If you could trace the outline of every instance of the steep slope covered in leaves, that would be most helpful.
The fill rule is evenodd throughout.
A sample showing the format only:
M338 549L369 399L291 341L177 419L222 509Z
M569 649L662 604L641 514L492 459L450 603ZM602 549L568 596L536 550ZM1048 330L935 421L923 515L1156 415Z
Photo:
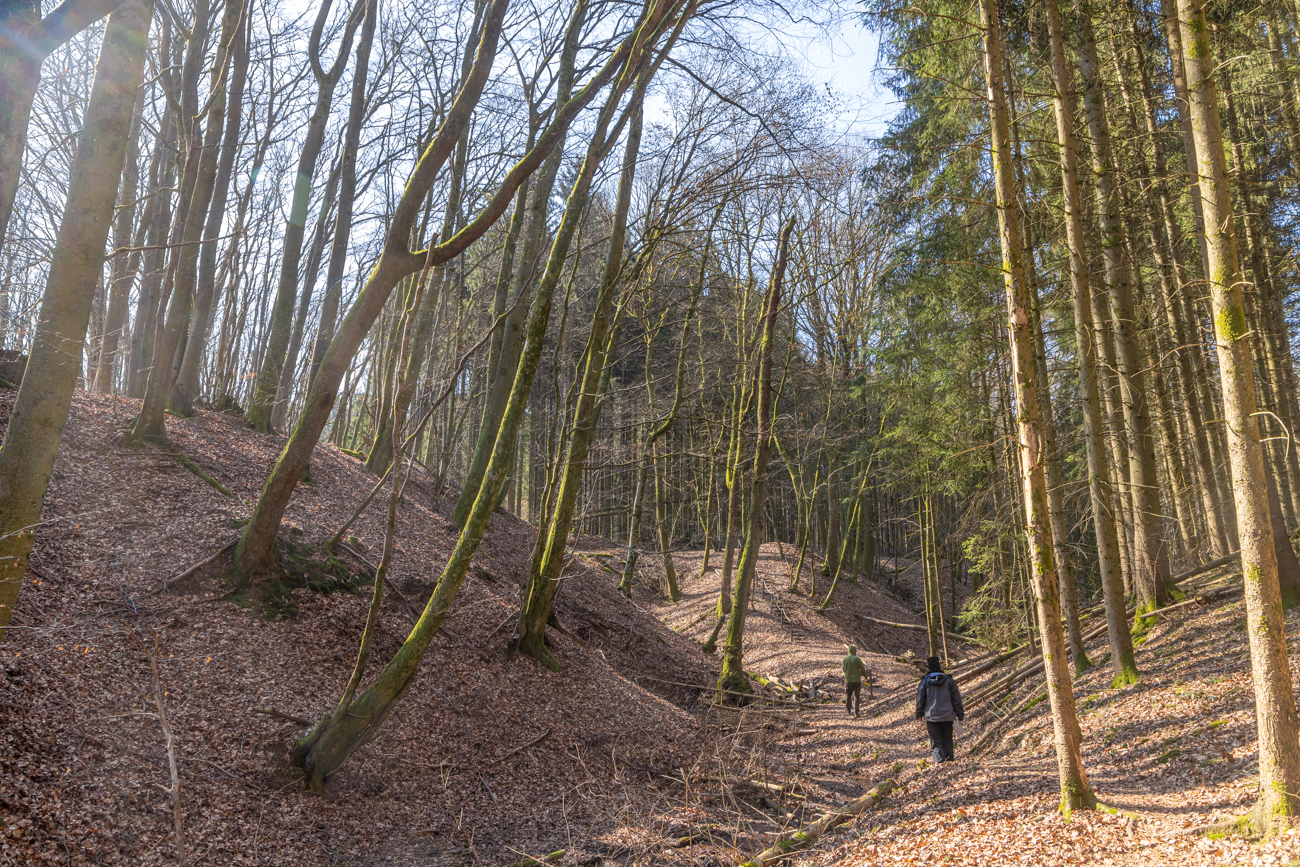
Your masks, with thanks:
M698 650L620 596L606 577L577 563L567 577L558 615L571 636L552 635L565 669L556 675L507 653L518 602L517 573L527 568L531 529L507 515L497 515L480 559L411 691L379 735L331 780L326 798L304 794L287 769L285 750L302 723L332 709L352 668L369 593L292 591L273 620L237 597L218 599L223 590L213 576L180 582L166 593L153 594L162 581L212 554L233 538L283 440L250 433L237 418L207 413L168 424L173 443L213 482L208 484L170 452L122 449L113 442L136 408L135 402L78 394L43 516L32 576L2 651L5 675L0 681L0 864L121 864L176 863L168 760L149 655L156 657L158 689L175 742L184 830L191 864L430 863L435 852L462 863L496 862L565 845L573 854L600 852L612 824L609 803L635 806L657 794L643 782L655 771L692 765L701 749L700 726L691 715L628 677L705 682L710 677ZM455 540L446 510L417 472L401 510L395 564L374 653L385 658L403 638ZM337 528L375 481L357 459L323 447L289 511L290 536L313 542ZM353 528L365 559L378 558L383 506L376 506ZM14 391L0 391L0 423L7 422Z

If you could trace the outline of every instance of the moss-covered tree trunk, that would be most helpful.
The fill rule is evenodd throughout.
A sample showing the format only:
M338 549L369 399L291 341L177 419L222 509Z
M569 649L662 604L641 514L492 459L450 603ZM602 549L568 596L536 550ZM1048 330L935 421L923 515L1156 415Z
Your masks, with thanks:
M109 17L88 102L85 110L69 181L67 202L58 231L26 371L0 449L0 629L7 628L20 593L50 477L82 363L83 348L95 288L104 267L105 249L126 153L137 91L142 81L148 31L153 7L151 0L127 0Z
M1200 0L1178 0L1178 9L1203 212L1205 216L1211 299L1227 430L1245 590L1246 614L1258 730L1260 798L1251 818L1259 831L1269 833L1289 825L1300 801L1300 736L1282 612L1273 526L1267 498L1258 496L1269 485L1258 424L1250 345L1242 289L1243 276L1233 229L1234 220L1209 31Z
M672 553L671 520L667 495L666 468L667 459L660 460L658 444L652 448L652 464L654 476L656 527L664 573L664 594L670 602L678 602L682 598L676 574L675 564Z
M487 391L480 416L475 443L452 514L452 521L461 527L474 502L486 468L519 362L524 337L523 328L528 311L522 304L508 314L498 338L494 338L489 356ZM505 310L506 285L512 286L510 296L515 297L524 291L533 276L535 265L542 253L547 235L551 196L563 157L564 140L562 139L545 162L532 186L522 247L516 264L514 231L507 236L507 255L503 256L497 290L496 308ZM573 87L577 54L588 7L586 3L577 3L568 23L556 78L558 104L568 99ZM515 218L524 218L522 194L515 211Z
M1054 571L1043 437L1036 390L1032 328L1034 304L1025 274L1010 143L1008 112L1002 77L1002 35L996 0L980 0L980 13L984 34L984 67L1003 268L1010 319L1012 370L1015 385L1018 437L1030 566L1055 736L1062 811L1094 808L1096 803L1081 759L1081 734L1075 708Z
M623 250L642 127L641 100L644 94L643 84L632 97L636 102L629 129L611 229L610 245L584 356L585 365L573 417L567 452L554 508L545 526L539 525L539 536L545 539L535 550L519 623L519 649L553 670L558 670L558 661L545 646L545 628L551 616L554 597L558 588L575 506L587 465L587 456L599 415L608 354L612 349L609 339L615 300L623 267ZM644 480L642 476L638 490L643 490Z
M772 356L782 286L789 257L790 237L795 226L792 216L782 228L778 243L778 251L768 288L761 341L759 347L759 369L756 386L757 412L755 457L748 515L749 519L735 583L734 599L728 620L721 673L717 685L719 702L729 693L747 693L751 691L749 680L743 666L743 648L744 630L758 553L763 540L767 474L771 442L772 414Z
M611 144L605 135L630 76L625 73L620 84L611 88L583 163L578 174L531 305L523 353L481 489L451 555L422 614L397 653L367 689L351 701L346 711L322 719L312 730L297 741L291 753L293 761L305 770L307 786L315 789L358 748L377 735L380 726L408 690L424 654L449 611L507 481L514 458L514 448L545 342L555 288L565 265L568 250L585 209L595 171ZM652 46L662 31L655 32L667 14L677 12L671 5L645 24L647 39Z
M724 476L727 484L728 494L722 569L716 613L720 621L729 615L731 606L731 592L735 563L735 553L738 546L743 492L743 452L745 440L743 430L743 419L752 391L742 386L734 394L735 411L733 417L732 434Z
M837 560L837 567L833 576L831 585L825 598L819 607L820 611L828 609L832 601L846 566L851 572L857 569L856 551L850 552L850 545L856 544L856 541L861 513L861 496L862 486L859 486L858 495L855 499L853 508L850 515L850 521L842 542ZM861 481L865 485L865 473Z
M721 571L718 598L714 613L716 620L714 628L702 647L703 651L710 654L716 652L717 640L730 614L732 605L732 590L736 548L741 520L744 440L742 423L754 390L751 384L743 383L733 389L733 406L730 442L724 476L728 491L723 548L723 565Z

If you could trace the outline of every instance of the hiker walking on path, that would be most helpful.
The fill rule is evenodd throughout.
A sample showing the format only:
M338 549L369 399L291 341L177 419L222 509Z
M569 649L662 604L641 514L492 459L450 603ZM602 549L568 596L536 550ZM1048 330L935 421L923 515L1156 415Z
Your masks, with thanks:
M927 659L928 674L920 681L917 694L916 715L918 720L925 719L932 751L932 761L936 763L954 760L953 738L954 720L964 720L964 710L959 690L953 678L942 671L941 662L938 657L932 656Z
M870 671L861 658L856 655L856 647L851 645L847 647L848 655L843 659L842 664L846 685L846 709L850 715L859 716L862 682L865 678L870 684Z

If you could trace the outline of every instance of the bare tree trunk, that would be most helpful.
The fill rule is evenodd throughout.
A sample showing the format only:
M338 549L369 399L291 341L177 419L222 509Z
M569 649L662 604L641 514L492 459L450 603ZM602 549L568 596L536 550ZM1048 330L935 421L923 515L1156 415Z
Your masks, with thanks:
M166 441L165 414L184 348L184 339L191 322L196 289L200 246L215 180L226 95L225 88L215 87L206 111L209 121L206 130L201 125L205 115L198 104L198 83L205 60L209 5L207 0L196 2L195 24L189 39L180 84L180 121L188 125L183 134L185 153L177 212L168 242L172 249L163 291L166 315L158 331L141 409L125 440L129 443ZM211 74L214 83L223 80L232 44L229 33L223 33ZM223 16L223 29L231 22Z
M356 163L367 106L366 90L373 36L381 9L381 0L368 0L353 75L348 117L340 163L340 184L326 284L317 333L313 346L308 378L308 388L312 384L324 354L333 337L342 291L342 281L346 262L357 183Z
M247 414L248 425L261 433L272 433L271 420L282 370L291 336L293 314L298 292L300 261L313 179L324 140L334 90L346 64L355 30L362 20L358 14L363 7L359 2L349 16L335 62L329 70L323 69L319 60L321 38L331 4L330 0L324 1L318 14L309 45L309 57L318 88L314 111L308 123L296 175L290 212L284 228L284 238L278 286L272 310L267 347Z
M141 256L140 251L126 249L143 245L144 231L143 220L134 240L132 234L135 220L140 177L139 166L139 142L145 89L141 87L137 96L112 234L113 255L108 282L108 301L97 364L86 372L92 389L100 393L108 393L114 390L114 373L118 369L119 347L126 344L121 338L128 311L130 291L135 279Z
M0 242L3 242L15 199L26 141L31 109L40 79L40 69L45 58L74 35L120 6L123 0L73 0L60 3L45 18L41 17L41 3L36 0L12 0L0 6Z
M735 597L728 620L722 668L717 684L719 704L730 693L748 693L752 689L743 665L743 637L756 563L763 536L768 460L771 445L772 405L772 359L777 315L780 307L780 296L789 254L790 237L794 227L792 216L783 227L778 244L778 252L767 294L762 341L759 350L759 373L756 385L757 399L757 423L755 457L747 529L736 581Z
M1243 277L1233 227L1234 222L1208 27L1200 0L1177 0L1183 59L1188 75L1189 110L1197 157L1200 194L1207 229L1206 242L1212 307L1227 428L1243 571L1245 576L1246 628L1250 649L1258 731L1260 797L1251 818L1258 831L1268 834L1290 825L1300 801L1300 737L1283 620L1272 521L1267 499L1257 496L1268 484L1257 419L1250 344L1241 286Z
M1042 425L1034 383L1032 326L1034 303L1025 274L1012 161L1008 113L1002 77L1002 42L1001 25L995 0L980 0L980 13L984 34L984 61L1000 238L1009 312L1019 442L1032 582L1038 609L1038 620L1056 743L1062 812L1095 808L1096 801L1081 760L1081 734L1075 709L1053 564L1047 484L1044 468Z
M1149 80L1142 50L1143 38L1137 29L1135 16L1127 15L1139 76L1138 83L1142 100L1144 140L1154 159L1153 184L1157 193L1159 214L1151 216L1153 250L1159 263L1164 260L1161 270L1162 279L1173 281L1164 287L1163 309L1168 332L1174 344L1175 380L1191 441L1199 495L1208 533L1210 560L1225 556L1231 548L1219 500L1211 438L1204 421L1202 400L1197 391L1193 360L1202 358L1199 342L1194 345L1183 320L1181 295L1190 280L1183 258L1181 229L1176 217L1167 181L1168 171L1152 98L1152 86ZM1136 152L1142 161L1142 170L1146 172L1144 155L1139 147ZM1148 199L1152 211L1157 211L1157 203ZM1161 254L1162 249L1168 251L1167 257Z
M241 130L243 96L249 63L247 39L248 26L246 0L227 0L221 38L232 41L228 94L219 95L209 115L210 140L214 141L223 121L225 126L217 162L210 203L203 230L204 243L199 251L194 307L180 369L170 400L172 410L186 416L191 413L199 392L199 374L207 348L216 286L217 240L226 215L228 197ZM214 71L214 89L227 86ZM237 238L230 243L239 244Z
M1092 142L1094 187L1101 230L1107 290L1111 306L1121 394L1127 433L1134 516L1136 567L1133 583L1139 598L1138 614L1161 607L1170 597L1170 566L1163 528L1163 514L1144 378L1145 363L1137 336L1132 274L1124 253L1124 232L1120 199L1115 183L1109 128L1090 11L1080 16L1080 63L1087 89L1087 119Z
M82 353L93 294L103 269L105 249L124 163L137 91L142 81L148 31L152 16L152 0L126 0L108 20L73 162L66 205L57 236L28 365L0 449L0 630L7 629L20 593L50 477L82 361Z

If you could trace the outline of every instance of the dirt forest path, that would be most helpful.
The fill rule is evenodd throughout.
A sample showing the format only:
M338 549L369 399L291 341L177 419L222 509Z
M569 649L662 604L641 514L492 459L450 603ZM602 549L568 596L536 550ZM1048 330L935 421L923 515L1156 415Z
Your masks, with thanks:
M1052 731L1040 680L1013 696L1032 701L1020 718L986 704L971 711L954 763L920 768L929 751L924 727L914 717L914 689L922 671L901 655L925 656L925 633L884 626L864 618L921 624L920 616L870 582L842 583L829 611L816 610L830 581L819 577L818 597L808 598L806 571L800 595L787 592L795 551L772 544L762 548L746 632L746 668L752 673L796 683L822 679L834 700L785 714L799 723L766 754L773 780L796 780L809 808L828 808L856 798L887 777L898 779L899 789L882 807L838 828L796 863L830 865L940 864L1057 865L1294 864L1300 855L1300 834L1263 844L1206 837L1199 829L1243 813L1253 801L1254 721L1242 635L1234 626L1241 616L1240 602L1162 622L1138 647L1143 683L1121 691L1110 691L1104 644L1089 647L1093 660L1103 663L1076 681L1087 767L1104 809L1065 820L1057 814L1058 793ZM674 558L684 599L673 605L640 587L637 596L678 634L702 643L713 628L720 556L713 555L709 572L700 576L701 552L678 552ZM874 700L864 695L862 718L850 718L845 711L839 662L850 642L856 645L875 676ZM961 685L966 696L1011 670L1004 667ZM645 558L641 580L656 582L663 571L658 557ZM978 650L953 643L949 652L959 662ZM986 740L983 750L972 757L971 747Z

